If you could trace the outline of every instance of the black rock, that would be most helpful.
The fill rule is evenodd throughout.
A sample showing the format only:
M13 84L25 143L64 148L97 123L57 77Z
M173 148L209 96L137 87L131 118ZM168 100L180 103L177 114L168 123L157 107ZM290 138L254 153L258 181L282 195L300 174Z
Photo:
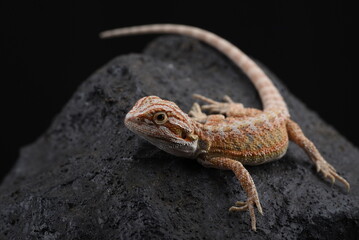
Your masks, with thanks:
M184 111L188 111L193 102L191 93L198 93L219 100L225 93L246 106L261 107L258 95L248 79L230 61L214 50L194 40L180 37L166 36L152 42L142 55L134 54L116 58L98 71L82 84L45 134L34 143L22 149L20 158L0 187L0 239L358 239L359 233L359 152L356 148L288 92L273 74L267 71L286 99L293 119L299 123L308 137L314 142L324 156L352 185L349 194L341 184L333 185L316 172L315 168L303 151L294 144L290 145L287 155L280 160L259 166L248 168L256 184L264 212L264 216L257 215L257 232L250 231L249 213L231 213L227 210L236 200L245 200L245 194L232 172L204 168L195 161L172 156L157 149L125 128L123 122L125 114L139 98L148 95L156 95L176 102Z

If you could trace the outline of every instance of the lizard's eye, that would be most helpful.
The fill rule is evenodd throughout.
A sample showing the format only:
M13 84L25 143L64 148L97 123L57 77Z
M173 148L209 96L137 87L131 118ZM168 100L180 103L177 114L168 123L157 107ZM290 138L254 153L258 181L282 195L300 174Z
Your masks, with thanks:
M159 124L163 124L167 122L168 118L166 113L164 112L156 112L158 113L154 114L153 119L155 123Z

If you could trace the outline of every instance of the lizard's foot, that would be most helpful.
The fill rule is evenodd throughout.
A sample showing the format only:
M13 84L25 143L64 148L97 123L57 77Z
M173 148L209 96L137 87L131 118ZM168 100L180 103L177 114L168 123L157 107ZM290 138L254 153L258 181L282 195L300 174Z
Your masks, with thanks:
M234 102L229 96L225 95L223 99L224 99L225 102L218 102L209 98L203 96L198 94L194 94L193 97L208 103L210 103L206 105L202 105L201 108L203 110L207 110L212 113L217 113L229 115L227 114L234 112L239 112L244 109L243 104L237 103Z
M260 204L258 196L250 198L245 202L239 201L238 200L235 204L235 206L233 206L228 210L231 211L244 211L249 210L251 220L251 224L252 230L256 231L256 219L254 209L254 205L256 206L260 214L263 215L263 211Z
M198 122L202 123L206 122L207 118L207 115L201 111L201 108L199 104L198 103L194 103L191 109L188 114L194 120Z
M343 183L349 192L350 186L350 184L342 177L337 173L334 167L324 160L324 159L321 158L315 161L317 172L321 172L324 176L325 178L329 178L333 184L334 183L336 179L337 180Z
M322 172L325 178L329 178L333 184L337 180L343 183L349 192L350 185L347 181L336 172L335 168L326 161L319 152L313 143L307 138L305 136L300 127L294 121L290 120L287 123L287 127L289 139L296 143L306 151L310 158L316 166L318 172Z

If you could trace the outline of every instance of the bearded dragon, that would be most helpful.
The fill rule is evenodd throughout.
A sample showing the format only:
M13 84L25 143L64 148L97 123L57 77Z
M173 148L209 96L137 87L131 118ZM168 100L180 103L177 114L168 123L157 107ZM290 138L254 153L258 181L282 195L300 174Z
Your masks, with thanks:
M228 96L224 96L224 102L219 102L200 95L195 94L194 97L208 104L201 106L196 102L187 115L175 103L156 96L141 97L127 114L124 121L127 128L164 151L177 156L195 159L205 167L229 170L233 171L247 195L247 201L238 201L228 210L233 211L249 211L252 230L256 231L256 219L254 206L262 215L263 212L255 185L244 165L257 165L265 163L281 158L287 151L289 140L297 144L305 151L316 166L318 172L320 172L333 183L337 180L343 183L349 191L350 186L348 182L336 172L335 168L324 159L315 146L303 133L298 124L291 120L287 105L276 87L260 67L250 58L233 44L213 33L196 27L172 24L153 24L123 28L106 31L99 34L103 38L109 38L128 35L169 33L189 36L202 41L213 47L233 61L248 77L254 85L258 92L263 104L263 110L245 107L240 103L236 103ZM212 114L207 115L202 110Z

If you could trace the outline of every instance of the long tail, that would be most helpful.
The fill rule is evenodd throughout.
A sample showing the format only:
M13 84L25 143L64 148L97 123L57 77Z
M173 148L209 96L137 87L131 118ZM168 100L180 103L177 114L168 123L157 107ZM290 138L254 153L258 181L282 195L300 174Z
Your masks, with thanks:
M264 111L276 109L281 111L285 115L290 116L286 104L278 90L269 78L257 64L238 48L226 40L215 34L205 30L196 27L173 24L153 24L151 25L147 25L128 27L105 31L99 34L101 38L110 38L128 35L148 34L159 33L167 33L184 35L189 36L202 41L217 49L229 58L247 75L254 85L259 93L263 104Z

